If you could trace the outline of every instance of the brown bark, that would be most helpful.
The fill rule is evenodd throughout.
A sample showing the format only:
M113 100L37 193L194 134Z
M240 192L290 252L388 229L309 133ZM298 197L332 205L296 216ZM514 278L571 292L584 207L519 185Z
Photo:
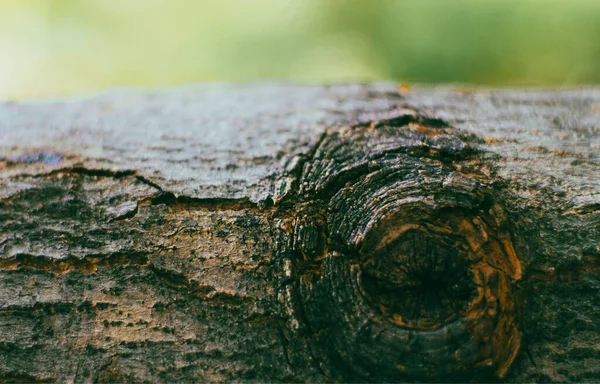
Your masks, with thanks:
M600 373L600 90L490 90L416 89L400 94L392 84L315 87L264 84L247 86L214 85L157 92L119 92L75 100L2 104L0 113L0 381L52 382L323 381L595 381Z

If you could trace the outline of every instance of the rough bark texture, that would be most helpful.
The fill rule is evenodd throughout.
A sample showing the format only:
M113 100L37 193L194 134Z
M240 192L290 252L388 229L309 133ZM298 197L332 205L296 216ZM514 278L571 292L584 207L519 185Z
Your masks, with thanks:
M52 382L317 381L597 381L600 374L600 90L487 90L417 89L401 92L392 84L315 87L265 84L242 86L215 85L158 92L121 92L69 101L1 104L0 116L0 381Z

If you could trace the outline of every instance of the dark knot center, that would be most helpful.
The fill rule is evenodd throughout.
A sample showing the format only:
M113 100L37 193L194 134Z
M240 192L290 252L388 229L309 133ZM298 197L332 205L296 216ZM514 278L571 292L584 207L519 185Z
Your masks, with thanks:
M437 328L455 319L465 310L475 293L475 287L468 260L462 253L459 241L451 236L446 236L429 232L423 229L411 229L388 243L366 254L363 262L361 279L364 291L368 299L387 317L394 322L412 328Z

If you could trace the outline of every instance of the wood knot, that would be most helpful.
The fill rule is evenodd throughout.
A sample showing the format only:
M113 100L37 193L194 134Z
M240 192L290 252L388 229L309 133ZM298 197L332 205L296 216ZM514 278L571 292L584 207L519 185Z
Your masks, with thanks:
M456 362L449 372L460 373L460 366L484 367L487 372L498 377L503 377L512 363L520 347L520 333L518 329L521 295L516 284L522 277L521 266L508 235L498 227L496 219L487 210L467 211L459 209L423 210L412 208L382 220L365 239L358 259L360 268L359 281L361 293L386 321L404 329L418 331L424 340L447 342L432 331L448 329L459 322L465 326L462 343L471 347L474 355Z
M391 176L381 171L373 172L335 194L328 203L328 212L310 225L310 214L302 217L294 231L297 247L293 265L296 282L286 287L286 310L310 332L306 347L314 352L320 367L330 379L342 381L469 381L504 377L519 351L521 340L519 326L522 301L518 282L522 275L521 265L512 244L507 216L492 192L476 180L431 168L422 168L417 172ZM310 247L303 244L327 244ZM315 241L325 234L327 239Z

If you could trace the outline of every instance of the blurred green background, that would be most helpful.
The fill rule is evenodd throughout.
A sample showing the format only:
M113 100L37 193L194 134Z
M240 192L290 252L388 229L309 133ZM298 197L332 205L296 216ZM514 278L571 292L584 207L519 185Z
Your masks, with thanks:
M138 85L149 86L209 81L248 81L264 79L282 79L306 82L334 82L356 80L390 79L407 82L452 82L503 85L562 85L600 82L600 0L590 0L298 0L0 0L0 99L26 99L95 91L112 86Z

